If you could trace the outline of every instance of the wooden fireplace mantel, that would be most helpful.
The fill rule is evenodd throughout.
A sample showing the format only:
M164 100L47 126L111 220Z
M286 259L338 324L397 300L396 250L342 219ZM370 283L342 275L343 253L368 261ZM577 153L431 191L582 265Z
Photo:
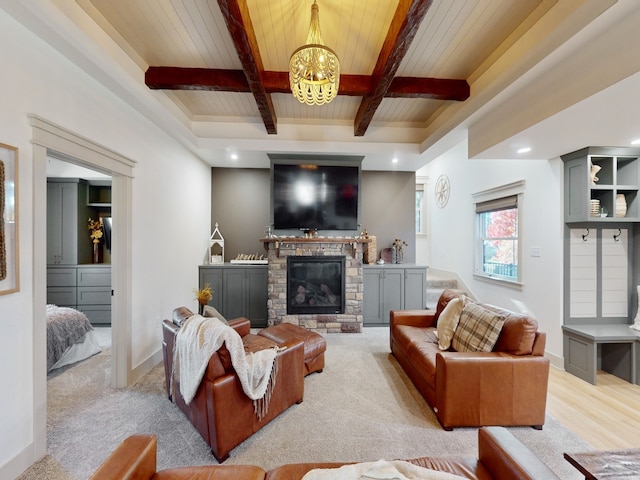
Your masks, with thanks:
M333 244L344 243L348 244L361 243L367 243L371 240L367 237L287 237L282 236L278 237L261 238L260 241L264 243L265 248L268 249L269 243L281 243L296 244L294 243L310 244L333 243Z
M366 244L371 240L367 237L287 237L282 236L278 237L261 238L260 241L263 242L264 247L268 252L272 247L275 251L278 258L280 255L280 246L301 245L324 245L328 244L339 245L350 245L353 247L352 256L355 257L357 244Z

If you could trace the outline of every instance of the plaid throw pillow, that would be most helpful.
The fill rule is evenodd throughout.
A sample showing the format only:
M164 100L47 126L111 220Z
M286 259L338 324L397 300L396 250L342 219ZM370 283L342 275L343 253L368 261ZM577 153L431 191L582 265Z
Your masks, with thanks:
M452 343L452 347L459 352L475 352L477 351L488 352L492 351L504 323L505 317L488 310L477 304L471 303L467 303L462 310L457 328L453 336Z

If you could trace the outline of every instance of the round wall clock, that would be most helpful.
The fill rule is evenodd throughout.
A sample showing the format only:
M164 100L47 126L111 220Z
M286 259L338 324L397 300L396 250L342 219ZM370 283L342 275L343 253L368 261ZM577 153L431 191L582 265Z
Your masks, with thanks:
M439 208L444 208L448 202L450 191L450 184L447 175L443 174L438 177L436 182L435 189L435 199L436 203Z

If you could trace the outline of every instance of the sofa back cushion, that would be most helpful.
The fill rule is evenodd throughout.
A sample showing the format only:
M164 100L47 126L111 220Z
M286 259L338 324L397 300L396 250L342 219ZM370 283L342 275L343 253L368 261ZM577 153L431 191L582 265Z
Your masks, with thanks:
M452 299L460 297L463 293L461 290L451 289L447 289L442 292L439 298L438 302L436 306L436 311L434 317L434 321L436 325L438 320L438 319L442 312L449 302Z
M510 312L506 312L505 321L502 330L494 348L494 351L509 353L515 355L531 355L533 350L533 346L538 328L538 324L535 319L525 315L521 315Z
M462 310L457 328L453 336L452 343L453 349L459 352L489 352L493 350L505 320L504 315L491 311L478 304L467 302L464 306Z

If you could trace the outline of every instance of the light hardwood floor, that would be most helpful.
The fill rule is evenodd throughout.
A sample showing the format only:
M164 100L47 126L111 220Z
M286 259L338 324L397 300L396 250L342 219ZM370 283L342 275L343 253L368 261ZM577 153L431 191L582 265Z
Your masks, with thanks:
M559 369L551 367L548 391L547 412L566 427L588 442L596 450L611 450L631 448L640 448L640 386L634 385L607 373L599 372L595 386Z

